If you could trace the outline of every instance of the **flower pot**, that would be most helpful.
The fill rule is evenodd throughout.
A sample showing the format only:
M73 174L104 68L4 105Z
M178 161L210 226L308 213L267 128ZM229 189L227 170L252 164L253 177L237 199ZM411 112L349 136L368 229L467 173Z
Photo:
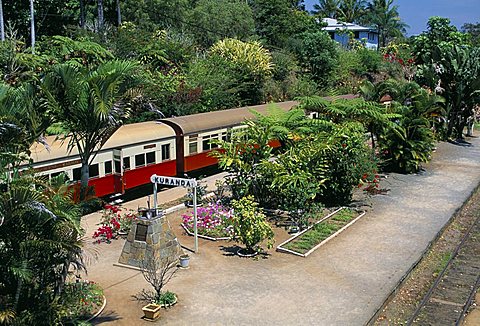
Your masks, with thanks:
M237 251L237 255L241 257L247 258L254 257L258 254L258 251L254 250L253 249L249 250L245 248L239 248Z
M160 316L160 312L161 306L157 304L152 303L142 307L142 310L146 319L155 320Z
M180 267L183 268L187 268L189 266L190 256L188 255L181 255L179 258Z

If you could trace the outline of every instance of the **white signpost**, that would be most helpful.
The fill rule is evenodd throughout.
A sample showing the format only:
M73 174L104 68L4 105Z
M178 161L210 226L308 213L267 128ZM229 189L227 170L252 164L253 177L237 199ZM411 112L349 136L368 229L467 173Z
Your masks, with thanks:
M194 250L196 254L198 251L198 241L197 218L197 183L196 179L190 179L173 177L163 176L158 176L156 174L152 175L150 180L154 184L153 188L154 194L154 203L155 215L157 215L157 194L157 185L159 184L163 185L178 186L186 188L193 188L193 195L194 217Z

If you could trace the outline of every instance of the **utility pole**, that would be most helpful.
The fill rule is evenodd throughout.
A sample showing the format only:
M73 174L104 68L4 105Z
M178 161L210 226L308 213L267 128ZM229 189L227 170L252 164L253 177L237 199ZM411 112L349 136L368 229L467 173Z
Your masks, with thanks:
M32 54L34 54L35 50L35 28L34 9L34 0L30 0L30 11L31 29L31 40Z
M3 11L3 5L2 0L0 0L0 37L1 41L4 41L5 39L4 20Z

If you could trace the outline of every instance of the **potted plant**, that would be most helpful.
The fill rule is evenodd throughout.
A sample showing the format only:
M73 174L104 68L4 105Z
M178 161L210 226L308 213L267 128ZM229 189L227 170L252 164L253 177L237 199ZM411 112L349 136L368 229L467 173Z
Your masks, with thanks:
M180 267L183 268L188 268L190 259L190 256L188 254L184 254L179 257Z
M178 267L176 266L177 260L169 256L165 258L161 258L157 253L153 255L148 255L142 262L141 272L144 278L152 287L154 291L148 291L142 290L139 296L136 296L137 300L149 302L150 303L142 308L145 318L154 320L159 317L161 307L165 308L174 305L177 301L177 297L175 293L168 291L164 292L163 289L166 284L170 281L178 270Z
M147 305L143 307L142 306L142 310L146 319L155 320L160 316L160 313L161 305L155 303L151 303Z
M233 239L238 242L240 242L246 247L239 250L237 254L241 256L255 256L261 248L259 246L262 241L267 240L267 247L271 248L274 241L274 234L272 229L266 220L266 216L258 209L258 203L255 202L253 196L242 197L240 200L233 200L232 205L234 212L233 225L234 235Z

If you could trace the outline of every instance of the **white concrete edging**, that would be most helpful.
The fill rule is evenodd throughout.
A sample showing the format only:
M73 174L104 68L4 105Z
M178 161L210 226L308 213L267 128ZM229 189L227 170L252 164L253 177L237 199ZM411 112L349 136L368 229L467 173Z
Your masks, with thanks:
M290 238L286 240L277 246L276 251L291 253L292 254L303 257L306 257L312 253L317 249L332 239L337 236L346 229L355 223L355 222L366 214L365 210L361 213L354 219L340 229L334 233L312 248L304 254L282 247L288 243L300 236L311 229L316 225L328 219L343 209L345 209L348 207L340 207L340 208L329 214L318 221L306 229L302 231Z

